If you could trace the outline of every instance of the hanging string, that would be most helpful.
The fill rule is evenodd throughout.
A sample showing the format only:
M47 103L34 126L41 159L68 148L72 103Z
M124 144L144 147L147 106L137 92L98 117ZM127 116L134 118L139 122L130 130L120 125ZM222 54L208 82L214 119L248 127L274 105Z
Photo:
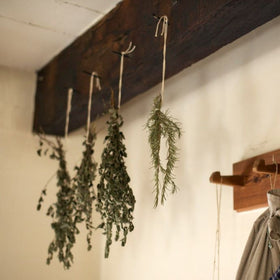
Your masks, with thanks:
M168 18L165 14L164 16L161 16L157 24L155 35L155 37L158 37L159 29L161 22L162 24L162 28L160 36L164 36L163 57L162 76L161 93L161 101L163 101L163 96L165 84L165 80L166 64L166 49L167 41L168 23Z
M133 43L131 41L129 45L129 46L126 50L121 52L120 70L119 85L118 102L118 109L120 109L121 101L122 82L124 60L124 56L130 54L135 50L136 46L131 44Z
M97 72L92 72L91 75L90 79L89 96L88 104L87 121L86 135L86 139L88 142L90 128L91 116L92 101L92 97L94 84L95 81L95 85L98 90L101 90L100 78L98 76Z
M272 160L275 165L276 171L275 170L273 185L272 182L272 174L269 174L270 184L271 189L275 189L276 181L278 173L278 165L276 161L275 162L275 157L273 154L272 159Z
M72 101L73 89L71 88L68 89L67 106L66 113L65 130L65 135L64 133L65 139L67 139L68 135L69 121L71 109L71 103Z
M221 228L220 222L221 212L221 208L222 188L222 184L220 185L216 185L216 197L217 217L217 226L216 230L215 247L214 258L213 267L213 271L212 280L216 279L215 278L216 272L217 269L217 279L219 280L220 278L220 250Z

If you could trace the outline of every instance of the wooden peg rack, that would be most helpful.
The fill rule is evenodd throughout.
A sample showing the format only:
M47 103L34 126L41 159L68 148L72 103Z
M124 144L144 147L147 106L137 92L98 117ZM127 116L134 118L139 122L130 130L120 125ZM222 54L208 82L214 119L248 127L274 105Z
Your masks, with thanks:
M267 193L271 188L271 181L274 182L274 176L280 174L280 149L275 151L270 152L253 157L233 164L233 175L229 176L222 176L219 171L212 173L210 180L211 183L233 186L234 192L234 210L240 212L259 208L267 206ZM275 188L280 188L280 176L276 176Z

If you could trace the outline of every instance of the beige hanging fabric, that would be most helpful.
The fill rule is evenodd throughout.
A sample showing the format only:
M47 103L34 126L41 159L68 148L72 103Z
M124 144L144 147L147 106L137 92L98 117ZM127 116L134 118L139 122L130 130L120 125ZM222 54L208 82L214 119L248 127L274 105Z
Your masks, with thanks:
M89 94L88 106L87 119L86 136L87 141L88 141L90 128L91 118L92 98L94 83L95 81L95 85L98 90L101 90L100 78L99 77L97 73L98 72L92 72L91 75L90 79Z
M155 35L155 37L158 37L159 29L161 22L162 24L161 36L164 36L163 57L162 77L161 91L160 96L161 94L161 101L163 101L163 97L165 84L166 63L166 51L168 26L168 17L164 15L165 16L161 16L157 24Z
M275 160L275 156L273 154L272 159L272 161L275 166L276 170L275 174L274 175L274 179L272 184L272 174L269 174L270 184L271 189L275 189L276 182L278 174L278 165Z
M68 89L67 102L66 116L65 127L65 133L64 135L66 140L68 136L69 123L69 121L71 110L71 105L72 101L73 89L71 88Z
M135 44L133 47L132 42L130 42L129 46L126 50L121 52L120 70L119 84L118 101L118 109L120 109L121 102L122 88L122 79L123 75L124 61L124 56L130 54L134 51L136 47Z
M268 204L269 208L255 221L247 242L239 267L236 278L236 280L269 280L280 265L280 189L272 189L267 193Z

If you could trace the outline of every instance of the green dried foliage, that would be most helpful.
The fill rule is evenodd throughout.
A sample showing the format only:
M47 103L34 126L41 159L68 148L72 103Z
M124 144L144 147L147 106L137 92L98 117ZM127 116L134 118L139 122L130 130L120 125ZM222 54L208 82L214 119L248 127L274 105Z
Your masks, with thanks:
M174 171L175 165L178 159L178 149L176 145L176 141L181 135L181 124L173 119L168 113L168 111L164 112L161 111L161 96L157 96L154 100L153 107L149 118L146 125L149 135L148 139L150 146L151 151L152 165L154 169L155 193L155 199L154 206L157 207L159 202L163 205L166 198L168 190L173 194L177 191L177 187L174 181L175 177L173 173ZM161 141L165 140L167 148L166 163L164 166L160 157ZM162 176L162 180L160 179Z
M130 179L125 164L125 159L127 156L125 145L123 144L124 136L120 129L123 123L122 117L119 115L118 110L111 108L109 111L110 118L108 122L108 133L104 140L106 145L102 154L102 161L99 168L100 182L97 187L98 188L96 209L101 215L103 222L99 227L103 229L106 236L105 255L106 259L109 255L110 246L112 242L113 231L115 227L115 242L120 239L122 246L125 246L128 232L130 232L134 229L133 220L133 212L135 204L135 198L132 190L129 185Z
M91 241L93 226L93 221L92 214L93 206L92 208L93 203L96 198L93 182L96 179L97 165L93 158L94 151L94 147L96 136L94 131L89 134L89 138L83 142L85 149L83 153L83 158L79 166L75 166L76 174L73 179L76 202L75 219L75 223L85 222L85 225L88 232L87 236L88 250L92 249Z
M58 260L63 263L64 268L69 269L73 260L72 248L75 242L75 234L79 233L78 229L77 229L73 218L75 206L75 194L71 184L71 179L67 167L65 157L65 152L60 138L56 138L54 142L49 140L43 135L39 135L40 139L40 147L37 153L39 156L48 154L50 158L58 161L59 166L56 173L58 190L57 195L57 201L48 208L46 215L52 217L53 221L51 226L55 234L54 240L50 244L48 250L47 264L49 264L53 258L54 253L58 253ZM39 200L37 210L40 210L43 200L43 196L46 195L46 187L45 187ZM43 148L43 144L47 145L46 149Z

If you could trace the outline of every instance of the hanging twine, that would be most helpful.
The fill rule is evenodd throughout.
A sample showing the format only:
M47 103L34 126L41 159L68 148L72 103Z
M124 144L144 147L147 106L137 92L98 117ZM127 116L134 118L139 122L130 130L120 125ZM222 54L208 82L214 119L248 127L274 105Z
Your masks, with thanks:
M272 159L272 160L275 166L276 170L274 176L274 180L272 185L272 176L273 175L269 174L270 184L271 189L275 189L276 181L278 173L278 165L276 161L275 162L275 157L273 154Z
M221 210L221 205L222 189L222 185L216 185L216 197L217 217L217 226L216 230L215 249L213 267L213 273L212 278L213 280L215 279L216 269L217 271L217 279L219 280L220 278L220 245L221 233L220 228L221 228L220 224Z
M91 116L92 100L92 96L93 92L94 82L96 87L100 92L101 88L100 79L98 76L97 72L92 72L91 75L90 79L89 96L88 104L87 121L86 138L88 142L90 128Z
M70 115L71 109L71 103L72 101L73 89L71 88L68 89L67 105L66 114L65 129L65 133L64 135L66 140L68 136L69 122Z
M161 101L163 101L163 96L165 84L165 80L166 64L166 48L167 42L168 24L168 18L165 14L164 16L161 16L157 24L156 28L155 37L159 37L158 36L160 25L162 22L162 28L160 36L164 36L163 56L162 77L161 92L160 94L161 96Z
M118 109L120 109L121 101L122 82L124 60L124 56L130 54L135 50L136 46L131 44L133 43L131 41L129 45L129 46L126 50L121 52L120 70L119 85L118 102Z

